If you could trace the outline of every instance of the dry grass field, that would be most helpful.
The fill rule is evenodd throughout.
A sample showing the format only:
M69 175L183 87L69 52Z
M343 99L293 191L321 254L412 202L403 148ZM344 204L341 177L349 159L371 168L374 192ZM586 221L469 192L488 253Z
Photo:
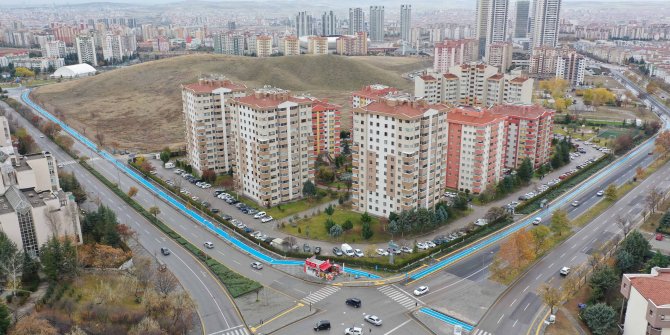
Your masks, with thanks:
M106 147L115 142L122 148L144 151L158 150L166 146L179 147L183 145L183 128L181 118L181 100L180 85L195 81L199 76L213 73L222 74L251 88L266 85L271 85L301 93L307 93L343 105L343 127L350 127L348 102L350 92L372 83L381 83L411 91L414 85L399 74L430 66L428 61L412 58L388 57L365 57L313 56L308 55L266 58L239 57L219 55L202 54L177 57L144 63L100 74L92 77L40 87L34 91L33 97L53 112L57 111L72 126L91 137L97 132L105 133Z

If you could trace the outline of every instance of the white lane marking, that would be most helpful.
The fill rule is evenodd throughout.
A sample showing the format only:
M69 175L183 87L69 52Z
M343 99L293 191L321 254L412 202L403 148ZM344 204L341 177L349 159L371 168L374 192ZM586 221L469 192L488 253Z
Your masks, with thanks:
M498 324L499 324L504 316L504 314L502 314L497 323Z
M305 294L307 293L303 291L296 288L293 288L294 290L303 294Z
M518 320L519 319L515 320L514 324L513 325L513 329L515 327L518 321Z
M212 335L221 334L221 333L236 329L242 327L244 327L244 325L240 325L226 329L221 330L216 332L210 333L207 335ZM244 330L245 332L247 331L245 330Z
M551 263L548 267L548 269L550 269L554 267L555 263Z
M578 255L576 255L572 257L570 261L572 262L577 256Z
M154 238L156 241L157 242L160 244L161 242L158 238Z
M236 260L232 260L233 262L239 265L241 264Z
M385 333L383 334L386 335L391 334L393 332L397 330L411 321L411 319L408 320L402 323L396 327Z
M514 299L514 300L510 305L511 308L513 305L517 300L518 299Z
M446 289L459 283L465 280L486 269L490 266L491 263L487 264L485 267L473 273L468 276L457 281L442 288L435 290L431 291L431 293L436 293L442 290Z
M543 274L541 274L537 276L536 279L537 280L539 280L542 275Z
M226 256L225 255L222 251L218 250L216 251L221 254L222 256Z
M526 311L526 310L530 305L530 303L528 303L526 307L525 306L524 311Z
M565 253L561 254L562 255L558 258L563 258L564 257L566 253Z
M574 248L577 247L577 244L573 244L571 247L572 250Z
M522 293L526 291L529 287L528 285L522 292Z

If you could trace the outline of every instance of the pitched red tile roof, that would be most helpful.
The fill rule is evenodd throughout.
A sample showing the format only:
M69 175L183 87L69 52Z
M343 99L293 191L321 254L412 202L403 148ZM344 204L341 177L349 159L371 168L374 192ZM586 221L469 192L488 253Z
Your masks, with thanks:
M287 98L283 97L279 97L271 95L267 96L257 96L252 94L247 96L234 99L239 103L254 107L263 109L268 108L275 108L282 103L287 101L291 101L300 104L311 104L310 100L305 98L289 97Z
M394 105L385 101L374 102L360 109L368 113L375 114L380 114L392 116L405 119L412 119L417 117L421 117L424 113L430 109L445 110L449 107L439 104L440 105L420 104L413 104L409 102L398 102Z
M419 77L425 81L434 81L437 79L430 75L423 75Z
M631 285L646 299L651 301L658 306L670 304L670 273L666 272L662 272L654 277L635 277L631 278Z
M517 77L513 79L509 82L514 83L523 83L530 79L529 78L523 77Z
M479 126L482 126L495 123L504 121L506 116L492 113L486 109L482 110L478 110L473 108L455 108L451 110L450 109L447 119L449 123L455 123Z
M524 105L497 105L489 109L491 112L495 114L505 115L518 118L531 119L537 119L541 117L556 113L553 110L547 109L540 105L534 105L530 106Z

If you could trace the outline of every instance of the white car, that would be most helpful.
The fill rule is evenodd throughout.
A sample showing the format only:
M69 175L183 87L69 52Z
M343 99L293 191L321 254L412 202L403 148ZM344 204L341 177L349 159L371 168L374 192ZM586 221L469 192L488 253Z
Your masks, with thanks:
M563 267L559 272L561 276L567 276L569 274L570 270L570 268L568 267Z
M215 248L214 247L213 243L208 241L209 242L204 242L204 246L209 249Z
M538 225L542 222L542 218L541 217L537 217L533 220L532 224L534 225Z
M344 332L345 335L361 335L362 333L362 328L358 327L348 327L350 328L346 328Z
M254 215L254 218L257 219L264 218L262 217L266 216L266 212L261 211Z
M263 264L259 262L254 262L250 264L253 269L260 270L263 268Z
M266 223L272 221L273 219L274 218L270 216L266 216L262 218L261 221L262 223Z
M413 292L415 296L420 296L425 294L429 292L429 288L426 286L421 286L416 289L415 288L414 292Z
M364 253L359 249L354 249L354 255L357 257L364 257Z
M436 247L436 244L434 242L430 241L425 241L424 243L428 248L432 248Z
M57 166L59 168L63 168L64 165L62 163L58 163Z
M382 320L378 317L375 315L367 315L363 318L367 321L372 324L377 326L381 326L382 324Z
M376 253L381 256L387 256L389 255L388 251L384 250L385 249L378 248L377 250L376 248Z
M601 191L598 191L596 195L599 196L599 197L604 195L604 191L603 190L599 190Z
M425 243L421 242L418 242L417 245L416 245L419 250L427 250L428 248Z

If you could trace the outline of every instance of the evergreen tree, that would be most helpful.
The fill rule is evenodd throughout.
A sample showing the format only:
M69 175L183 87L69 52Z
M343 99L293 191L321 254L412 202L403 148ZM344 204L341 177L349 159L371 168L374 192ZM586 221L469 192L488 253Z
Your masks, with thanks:
M532 178L533 174L533 166L529 158L527 157L525 158L524 158L517 172L517 175L521 182L526 183L530 182Z

